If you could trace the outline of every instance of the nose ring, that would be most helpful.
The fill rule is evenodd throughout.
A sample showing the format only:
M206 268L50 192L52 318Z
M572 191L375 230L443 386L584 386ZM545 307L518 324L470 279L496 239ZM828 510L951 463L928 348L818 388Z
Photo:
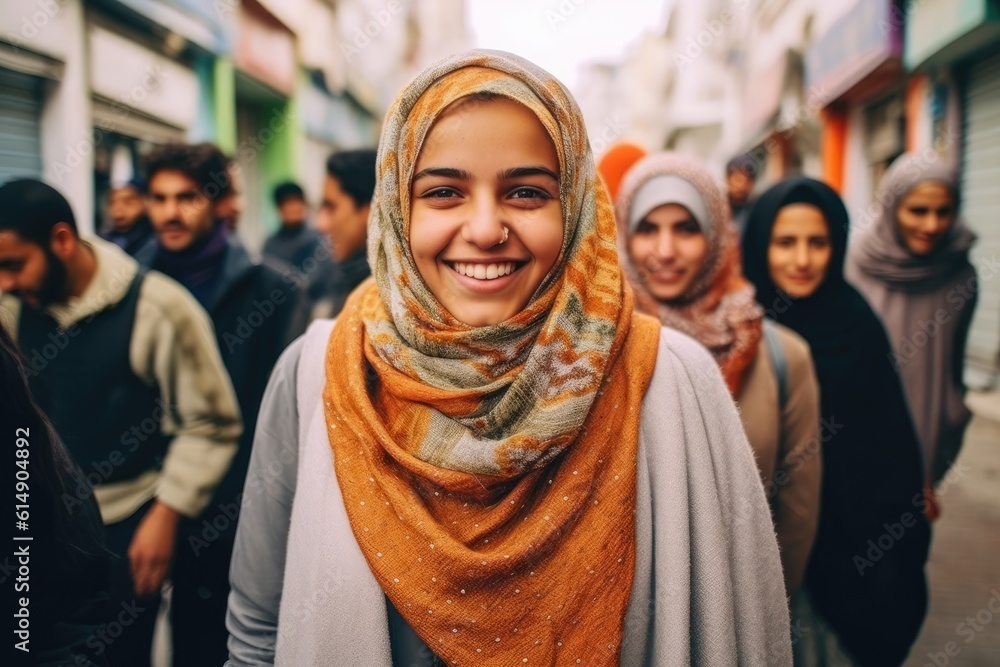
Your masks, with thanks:
M509 229L505 226L503 226L504 233L503 238L497 245L501 245L507 241L509 236Z

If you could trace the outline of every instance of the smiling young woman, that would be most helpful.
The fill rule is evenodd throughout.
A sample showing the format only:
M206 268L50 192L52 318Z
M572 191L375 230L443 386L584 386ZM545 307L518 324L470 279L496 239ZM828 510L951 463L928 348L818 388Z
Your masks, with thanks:
M693 336L713 354L740 409L740 417L753 450L774 516L787 592L793 595L801 583L817 529L820 489L820 454L815 451L819 424L819 399L815 373L807 345L800 337L781 325L763 321L763 311L754 299L754 289L742 276L736 237L723 193L708 171L693 157L663 152L645 157L626 172L616 204L622 264L636 291L639 308L659 317L663 324ZM783 234L798 234L793 227Z
M876 196L885 213L860 234L848 257L847 276L867 298L883 320L893 347L892 359L902 379L910 408L921 440L928 497L933 498L932 485L940 481L957 458L971 414L966 407L963 368L966 343L977 299L977 276L968 256L976 237L958 216L958 184L953 172L936 157L912 154L899 157L885 174Z
M538 68L510 54L476 50L433 65L404 89L389 112L382 136L367 246L374 279L354 292L336 322L318 322L280 361L262 408L234 557L229 617L231 665L484 665L621 665L695 663L790 665L787 609L768 506L735 409L711 357L695 343L637 312L617 261L614 212L595 169L580 111L564 87Z
M743 238L744 272L755 287L757 299L770 316L802 336L811 348L819 385L823 476L818 532L801 593L792 600L792 622L811 629L794 644L796 665L901 665L905 659L927 613L927 590L924 572L930 534L923 508L918 440L898 377L889 359L889 343L880 321L863 297L844 278L844 261L847 250L848 213L839 195L824 183L797 176L778 183L762 194L751 210ZM865 552L869 540L879 541L887 528L906 522L905 534L883 553Z

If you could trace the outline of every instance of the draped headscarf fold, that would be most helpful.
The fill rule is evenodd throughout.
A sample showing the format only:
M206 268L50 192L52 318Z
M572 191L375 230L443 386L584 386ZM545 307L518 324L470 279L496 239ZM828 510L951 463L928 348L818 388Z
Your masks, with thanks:
M637 308L658 317L663 324L692 336L713 353L732 395L738 395L743 383L746 370L755 359L762 334L763 311L754 299L754 287L743 277L737 237L730 224L728 206L721 188L695 159L678 154L662 153L648 156L635 164L625 175L616 203L619 251L625 272L636 293ZM646 288L643 268L635 265L628 251L628 236L636 230L628 228L630 214L644 215L650 213L630 211L637 194L650 181L664 175L679 177L694 186L708 210L708 220L700 220L708 245L707 255L696 277L685 293L671 303L661 303ZM658 205L680 203L666 195Z
M565 88L541 69L513 55L492 51L475 51L444 60L423 72L402 91L387 114L379 148L377 178L369 224L369 260L375 280L354 292L337 322L328 347L325 412L337 477L354 535L377 581L410 626L449 665L563 664L586 658L587 664L617 664L634 566L634 500L640 402L650 381L660 324L632 311L632 296L617 263L614 218L608 194L596 173L580 111ZM462 324L437 301L417 271L409 246L410 183L419 153L435 121L447 110L473 114L480 97L453 108L453 102L482 93L503 96L532 110L546 130L558 152L563 234L560 256L525 308L509 321L477 328Z

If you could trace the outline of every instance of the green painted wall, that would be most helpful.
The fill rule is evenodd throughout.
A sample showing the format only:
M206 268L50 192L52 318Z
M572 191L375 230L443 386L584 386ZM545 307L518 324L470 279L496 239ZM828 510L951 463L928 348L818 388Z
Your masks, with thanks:
M925 65L946 65L985 46L1000 34L1000 0L924 0L905 17L906 27L904 46L904 63L907 69L912 70Z
M214 142L228 155L232 155L236 148L237 142L235 72L232 60L225 58L216 58L214 62L214 119L215 131Z

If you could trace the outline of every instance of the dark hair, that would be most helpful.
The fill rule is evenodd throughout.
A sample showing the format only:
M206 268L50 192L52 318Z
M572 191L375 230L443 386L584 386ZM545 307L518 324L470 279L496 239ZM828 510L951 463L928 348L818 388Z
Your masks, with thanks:
M55 189L40 181L32 179L18 179L9 181L0 188L0 230L12 231L27 241L48 249L53 228L57 223L64 222L73 230L74 234L78 233L73 212L67 200Z
M176 171L184 174L194 181L199 191L210 201L215 201L231 192L232 184L228 168L230 161L216 145L206 142L196 144L169 144L156 149L150 155L147 162L147 184L151 184L156 174L162 171Z
M276 206L281 206L286 199L294 197L304 201L305 197L304 191L297 183L290 181L286 181L275 187L273 191L273 201Z
M357 150L339 152L332 154L327 161L327 174L338 181L345 193L352 198L358 207L370 203L373 195L376 177L376 149L362 149Z
M89 486L82 472L70 456L51 423L34 400L29 388L24 360L6 329L0 325L0 402L4 406L0 418L4 434L11 436L22 429L27 432L30 450L31 494L33 502L33 516L40 513L41 529L48 531L65 547L65 555L71 559L106 555L103 545L103 526L93 494L83 495L80 489L90 490ZM8 449L3 453L13 459L15 440L6 440ZM79 506L79 512L74 514L69 508L74 505ZM36 508L48 512L35 512Z
M752 180L756 180L759 170L759 166L753 156L749 154L741 154L729 160L726 166L726 175L728 176L737 171L742 173Z

